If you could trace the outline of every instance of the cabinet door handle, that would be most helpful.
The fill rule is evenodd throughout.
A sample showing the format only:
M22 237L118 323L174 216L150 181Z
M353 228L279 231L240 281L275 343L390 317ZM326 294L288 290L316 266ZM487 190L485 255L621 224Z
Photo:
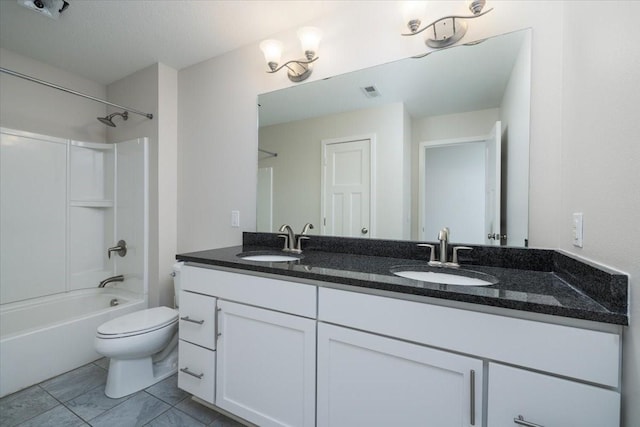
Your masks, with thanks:
M544 427L544 426L530 422L526 421L522 415L518 415L518 417L514 419L514 423L522 426L529 427Z
M191 371L190 371L188 367L185 367L180 369L180 371L184 373L199 379L202 379L204 375L204 373L197 374Z
M188 322L195 323L201 325L204 323L204 320L194 320L189 318L189 316L185 316L180 318L180 319Z
M220 313L222 309L220 307L216 307L216 313L214 333L215 333L216 340L221 336L221 332L219 332Z
M470 370L470 423L472 426L475 425L475 370Z

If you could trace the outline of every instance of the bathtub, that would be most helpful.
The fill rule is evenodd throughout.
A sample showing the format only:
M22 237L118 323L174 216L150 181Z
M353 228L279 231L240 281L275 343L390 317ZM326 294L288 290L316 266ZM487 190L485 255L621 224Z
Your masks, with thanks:
M104 322L119 316L146 308L148 303L141 295L115 288L81 290L2 305L0 309L0 397L30 386L93 361L101 357L94 349L94 339L97 327ZM111 306L113 300L117 300L118 305Z

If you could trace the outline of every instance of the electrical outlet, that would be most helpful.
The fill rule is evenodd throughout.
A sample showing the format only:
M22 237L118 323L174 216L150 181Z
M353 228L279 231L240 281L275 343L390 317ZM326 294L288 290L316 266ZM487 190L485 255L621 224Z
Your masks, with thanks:
M573 245L577 247L583 247L583 213L573 213L572 230L572 235Z
M232 210L231 213L231 227L236 227L236 228L240 226L240 214L238 210Z

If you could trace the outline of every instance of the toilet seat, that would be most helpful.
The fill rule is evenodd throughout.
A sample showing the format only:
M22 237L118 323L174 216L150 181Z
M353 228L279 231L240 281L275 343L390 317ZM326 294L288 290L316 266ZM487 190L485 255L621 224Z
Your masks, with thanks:
M121 338L148 333L178 322L178 311L167 307L154 307L156 308L147 309L128 314L115 319L110 320L98 327L97 332L98 338L107 339Z

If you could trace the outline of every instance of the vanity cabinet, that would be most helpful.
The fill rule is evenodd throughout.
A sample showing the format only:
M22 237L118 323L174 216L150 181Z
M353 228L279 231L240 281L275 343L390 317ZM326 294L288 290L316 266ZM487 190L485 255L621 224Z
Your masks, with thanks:
M320 288L318 307L318 425L393 425L414 424L425 418L417 409L410 419L398 421L397 415L409 413L414 409L402 407L415 398L409 390L396 389L394 375L401 375L413 387L414 376L422 379L413 393L430 395L429 385L433 385L435 398L451 393L433 409L442 420L432 425L471 425L468 382L464 375L471 370L476 370L475 407L475 425L483 425L482 408L487 408L487 427L517 426L515 419L525 426L619 426L620 397L619 386L621 344L619 334L547 323L328 288ZM364 407L375 415L362 424L357 417ZM404 408L387 414L380 408L384 400L391 407ZM429 397L423 400L423 412L432 417ZM487 379L488 391L484 396L480 384ZM400 393L406 401L395 402L395 393ZM336 382L349 390L341 395ZM448 387L459 387L458 397ZM366 399L373 399L368 408ZM389 419L395 413L395 423Z
M328 324L318 323L318 427L415 425L452 426L479 426L482 422L482 399L483 365L482 360L441 351L418 345Z
M187 322L188 331L181 333L179 360L180 366L198 358L209 365L209 372L215 373L213 392L188 386L194 377L180 371L179 387L216 406L260 426L315 426L316 354L316 286L186 265L182 270L181 281L183 291L180 304L181 315L189 312L186 307L204 307L209 305L208 311L215 319L215 328L205 333L195 330L193 322ZM203 367L195 374L205 373L204 379L209 377ZM195 304L192 299L203 300L202 305ZM192 342L188 342L187 336L193 336Z
M216 368L215 360L217 320L216 311L216 298L182 290L180 294L179 321L179 348L178 355L179 361L178 386L182 389L209 403L214 404Z
M214 405L260 426L316 426L321 427L411 425L504 427L509 426L619 426L621 335L611 328L570 326L476 311L367 293L306 284L238 272L187 265L182 270L179 387Z
M614 391L494 363L489 363L488 410L488 426L522 426L531 427L572 426L591 427L620 426L620 394Z
M316 343L315 320L221 300L219 307L219 334L217 357L216 405L230 412L261 426L315 426L315 347Z

